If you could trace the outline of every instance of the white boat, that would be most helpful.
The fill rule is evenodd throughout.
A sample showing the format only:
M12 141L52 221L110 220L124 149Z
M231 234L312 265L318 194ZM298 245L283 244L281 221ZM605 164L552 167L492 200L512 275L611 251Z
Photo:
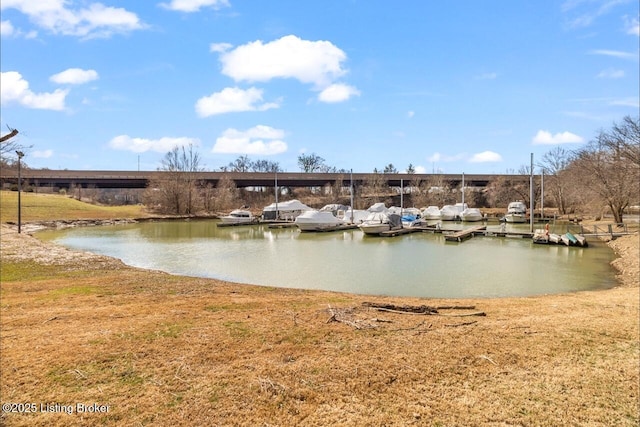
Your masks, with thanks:
M367 211L371 213L376 212L387 212L388 210L383 202L379 202L372 205L372 206L367 209Z
M584 236L577 234L573 236L576 238L578 246L586 247L588 246L588 242L586 240Z
M541 244L545 244L549 243L549 235L548 230L544 229L536 229L533 235L533 242L536 243Z
M406 208L402 210L401 219L403 228L419 227L427 224L425 219L423 218L422 213L419 209L415 208Z
M242 209L238 209L231 211L228 215L220 217L223 224L243 224L252 223L258 219L254 217L250 211Z
M299 215L306 211L314 210L313 209L297 200L292 200L284 202L273 203L263 208L262 214L263 220L279 220L292 221Z
M451 205L445 205L440 211L441 220L446 221L452 221L456 219L457 219L459 212L457 208L455 206Z
M521 201L510 202L507 208L507 212L504 218L505 221L509 223L524 223L527 221L526 214L526 205Z
M473 222L480 221L484 218L480 210L476 208L466 208L460 213L460 217L462 221L469 222Z
M550 233L549 236L549 241L553 243L557 244L561 242L561 238L560 235L554 233Z
M468 205L465 203L456 203L454 206L455 209L457 209L459 215L466 209L468 208Z
M345 205L331 204L325 206L319 210L312 210L306 211L297 216L294 222L301 231L322 231L336 228L347 224L347 221L344 216L345 212L348 208Z
M362 223L370 213L366 210L361 210L348 208L344 213L344 219L347 223L356 225Z
M378 235L383 232L402 228L401 216L394 214L387 214L387 212L372 212L358 227L367 235Z
M428 206L427 208L423 209L422 214L423 218L427 220L439 220L441 219L441 215L440 210L437 206Z

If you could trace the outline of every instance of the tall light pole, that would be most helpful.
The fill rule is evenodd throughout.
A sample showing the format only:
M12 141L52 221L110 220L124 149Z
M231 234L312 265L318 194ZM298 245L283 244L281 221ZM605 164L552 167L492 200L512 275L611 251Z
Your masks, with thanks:
M18 157L18 232L20 235L21 231L21 160L24 156L24 153L21 151L16 151L16 153Z

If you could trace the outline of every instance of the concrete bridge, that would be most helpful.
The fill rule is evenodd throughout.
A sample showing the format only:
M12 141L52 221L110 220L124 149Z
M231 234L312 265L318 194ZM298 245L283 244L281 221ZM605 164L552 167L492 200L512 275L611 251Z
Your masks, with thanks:
M146 188L151 181L169 180L173 173L162 171L99 171L22 169L21 174L24 185L34 185L39 187L72 188L108 188L115 189ZM453 187L460 186L462 179L462 174L421 174L323 173L279 172L277 176L278 185L288 187L314 187L332 185L341 180L344 186L349 186L352 178L355 186L361 186L375 175L390 187L408 186L418 181L432 181L435 185L436 180L447 183ZM235 182L237 188L256 187L274 187L276 178L276 173L258 172L193 172L193 179L216 186L221 177L227 177ZM528 182L529 175L465 174L465 186L474 187L485 187L490 182L502 176L514 181ZM0 180L4 183L17 184L18 178L16 169L3 168L0 172Z

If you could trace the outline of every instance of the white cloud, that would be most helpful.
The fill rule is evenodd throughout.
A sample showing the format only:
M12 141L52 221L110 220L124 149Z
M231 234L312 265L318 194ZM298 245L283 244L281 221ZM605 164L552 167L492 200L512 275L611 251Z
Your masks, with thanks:
M451 156L449 155L444 155L438 152L435 152L435 153L427 158L428 161L432 163L443 162L452 162L459 161L464 159L466 155L466 153L462 153Z
M600 72L597 76L597 78L600 78L615 79L624 77L625 73L623 70L616 70L614 69L610 68Z
M241 131L233 128L226 129L221 136L217 138L214 146L212 152L216 153L231 154L264 155L272 155L286 152L288 148L286 143L282 140L286 133L282 130L263 125L259 125L245 131Z
M0 24L0 35L4 37L6 37L14 35L15 31L13 26L10 21L1 21Z
M279 103L262 103L262 90L254 87L244 90L237 87L226 88L221 91L208 96L203 97L198 100L195 107L197 114L202 117L232 112L255 111L262 111L279 107Z
M434 162L438 162L440 161L442 156L441 155L439 152L435 152L435 153L427 158L428 161L433 163Z
M14 27L12 23L8 21L0 21L0 36L5 37L23 37L27 39L31 39L37 37L37 32L33 31L26 33L24 33L20 30Z
M55 34L78 36L86 38L103 37L108 37L115 33L125 33L135 30L142 29L146 27L139 19L136 14L121 8L107 7L100 3L90 3L87 7L79 9L71 9L67 7L70 2L62 0L37 1L31 0L3 0L0 5L0 9L15 9L28 16L32 23Z
M585 140L579 136L567 131L553 135L549 132L544 130L539 130L532 140L532 143L538 145L538 144L545 145L561 144L570 143L581 143Z
M49 158L53 156L53 150L49 149L47 150L37 150L32 153L32 157L39 158Z
M627 98L619 99L615 100L611 100L608 105L615 106L622 106L627 107L640 108L640 100L636 97L631 97Z
M84 70L77 68L71 68L64 71L54 75L50 76L50 81L60 84L83 84L95 80L99 79L98 73L94 70Z
M634 53L625 52L621 51L607 50L593 50L588 53L595 55L600 55L609 56L621 59L634 60L638 60L638 55Z
M238 47L221 55L222 73L232 78L236 81L259 81L264 82L276 78L293 78L305 83L311 83L320 88L324 88L346 73L342 65L347 58L343 51L328 41L315 41L303 40L292 34L271 42L265 43L259 40Z
M427 169L423 166L415 166L414 169L416 174L423 174L427 173L426 170Z
M228 0L171 0L171 3L160 3L160 7L161 6L167 9L172 10L191 13L192 12L198 12L201 8L206 7L210 7L217 10L221 8L230 6Z
M414 117L415 113L414 111L408 111L407 113L407 117L410 119Z
M321 102L330 103L335 103L342 102L347 100L353 96L359 96L360 92L355 88L351 86L344 84L337 83L329 86L320 92L318 98Z
M500 162L502 161L502 156L496 152L490 151L484 151L479 153L473 154L469 161L469 162L474 163Z
M118 150L125 150L140 153L150 151L165 153L170 151L176 147L182 147L190 145L199 145L200 141L196 138L180 137L176 138L170 137L164 137L157 139L133 138L127 135L120 135L115 137L108 142L109 147Z
M38 94L33 92L29 89L29 83L17 72L12 71L0 73L0 104L5 105L15 102L27 108L60 111L65 109L65 99L69 90L56 89L53 93L42 93Z
M564 13L574 11L579 15L568 22L570 28L579 28L591 26L599 17L606 15L615 7L625 2L625 0L604 0L595 2L591 1L577 0L567 0L562 4L561 9Z
M233 45L229 43L214 43L210 44L210 52L216 52L221 53L225 52L229 50L233 47Z
M640 36L640 21L638 18L634 18L630 19L627 17L625 17L625 21L626 33L630 35L639 36Z

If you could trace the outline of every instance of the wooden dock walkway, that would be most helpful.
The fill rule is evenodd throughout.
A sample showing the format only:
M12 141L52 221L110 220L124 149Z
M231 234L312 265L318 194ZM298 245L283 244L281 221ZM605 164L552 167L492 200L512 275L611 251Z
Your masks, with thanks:
M476 233L486 230L486 226L475 226L451 233L443 234L446 241L453 241L460 242L472 236Z
M415 232L424 231L420 228L398 228L400 229L396 229L382 232L379 235L383 237L392 237L400 235L407 234Z

